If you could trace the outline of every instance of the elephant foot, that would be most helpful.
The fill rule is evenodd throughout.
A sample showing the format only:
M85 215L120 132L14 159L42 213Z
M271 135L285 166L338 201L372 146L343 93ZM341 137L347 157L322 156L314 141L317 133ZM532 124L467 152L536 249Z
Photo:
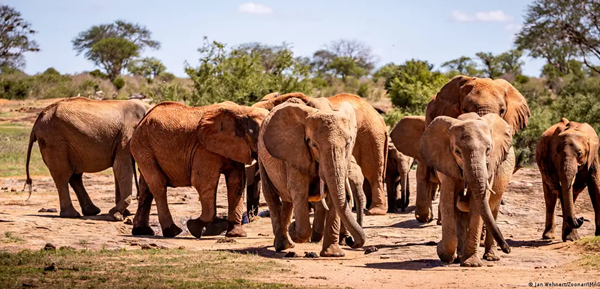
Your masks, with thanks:
M498 261L501 259L497 256L496 256L492 249L490 251L485 253L483 256L484 259L488 261Z
M442 224L441 219L438 219L436 223L436 225L437 225L441 226Z
M186 222L186 225L189 231L193 236L197 238L201 238L203 229L209 224L208 222L204 222L200 220L200 218L196 219L191 219Z
M443 242L439 242L437 248L437 253L441 261L447 263L453 263L455 259L456 261L457 256L456 252L449 252L443 248L442 243Z
M163 234L163 237L172 238L178 235L182 232L182 229L177 226L178 225L173 224L168 227L162 230Z
M324 247L320 253L320 256L323 257L343 257L345 256L345 252L336 244L334 243L326 247L324 245Z
M133 214L127 209L125 209L122 214L124 217L132 216Z
M563 231L563 237L562 235L563 242L570 241L575 241L580 239L580 237L576 229L573 229L570 233L568 232Z
M109 214L115 222L116 221L123 221L124 219L124 218L123 214L116 209L117 208L112 208L109 212Z
M140 226L142 227L134 227L132 230L132 235L137 235L150 236L154 236L155 234L155 233L150 227L144 226Z
M383 208L379 207L375 207L370 209L366 212L366 215L373 215L371 216L380 215L386 215L387 211Z
M313 231L312 235L311 236L311 242L314 243L319 243L321 241L323 237L323 233L318 233Z
M85 206L87 207L82 207L82 212L84 216L93 216L97 215L102 211L98 207L92 204L93 205Z
M481 260L477 255L478 254L473 254L472 256L467 259L463 261L462 261L460 265L463 267L479 267L483 266L483 264Z
M247 235L241 224L239 224L230 221L229 224L229 226L226 235L228 237L246 237Z
M555 238L554 232L550 231L546 231L548 232L544 232L542 236L542 239L548 240L552 239L556 239Z
M291 243L289 239L283 236L281 237L276 237L274 241L274 245L277 252L280 252L287 249L294 248L295 245Z
M72 206L71 208L67 209L61 209L60 213L60 217L71 218L77 218L81 217L80 213L76 211Z
M387 213L397 213L398 211L399 210L395 207L388 207Z
M204 226L206 228L202 234L202 235L207 236L216 236L220 235L224 232L228 231L228 229L229 225L227 219L216 218L211 222Z
M596 227L595 232L595 236L600 236L600 227Z
M312 233L311 231L306 232L306 234L304 234L298 235L296 228L296 221L294 221L290 223L288 230L289 234L291 238L294 243L303 243L307 242L310 238Z
M351 236L346 236L344 239L346 245L352 248L353 248L353 247L355 243L355 241L353 237Z

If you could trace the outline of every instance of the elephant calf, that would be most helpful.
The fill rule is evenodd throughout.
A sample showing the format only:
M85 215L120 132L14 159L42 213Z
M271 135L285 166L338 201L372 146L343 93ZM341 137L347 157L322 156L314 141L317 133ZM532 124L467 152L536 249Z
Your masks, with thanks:
M405 155L398 151L390 139L388 146L388 151L386 171L385 181L386 183L388 202L388 212L392 213L397 212L398 207L403 213L409 205L410 194L409 173L413 163L413 158ZM400 186L400 193L401 191L400 199L398 199L398 186Z
M570 121L564 118L560 122L547 129L543 134L536 148L536 160L542 177L546 209L546 216L545 227L542 237L544 239L554 239L554 214L557 198L560 199L563 214L562 241L579 239L577 230L583 223L583 218L576 218L574 210L574 203L580 193L587 187L595 213L595 236L600 235L600 188L598 152L599 140L595 131L589 124Z
M83 173L97 172L113 167L115 182L115 200L116 206L108 212L115 220L122 220L124 215L128 215L127 207L130 203L132 187L132 177L134 172L130 148L130 140L136 126L146 113L147 105L138 100L118 101L114 100L100 101L78 97L59 101L48 106L41 112L33 126L28 147L26 168L27 176L26 184L31 187L32 181L29 174L29 164L32 147L36 140L39 144L41 155L52 176L59 194L61 217L79 217L80 215L73 206L69 193L69 183L75 192L81 206L82 212L85 216L97 215L101 210L93 204L83 185L82 178Z
M202 208L201 217L187 221L187 226L191 234L198 238L202 237L203 229L212 222L216 214L216 197L218 181L221 174L225 174L228 194L228 222L227 237L241 237L246 236L241 224L242 218L242 200L245 178L245 164L251 164L257 153L257 142L259 127L267 113L265 109L245 107L229 102L201 107L191 107L175 102L163 102L152 109L135 130L131 142L132 155L138 163L141 174L139 205L133 224L132 235L154 235L153 230L149 226L149 217L152 199L156 199L159 220L164 237L174 237L183 231L174 223L167 202L167 187L176 187L193 186L198 192Z

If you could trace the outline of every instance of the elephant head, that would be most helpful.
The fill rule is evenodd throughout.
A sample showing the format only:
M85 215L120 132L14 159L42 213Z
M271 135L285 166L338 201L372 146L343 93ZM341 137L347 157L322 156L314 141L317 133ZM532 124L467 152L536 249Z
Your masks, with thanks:
M464 113L474 112L481 116L491 113L501 116L510 126L513 134L527 126L530 111L525 99L508 81L501 79L493 80L489 78L480 78L461 75L455 77L440 90L427 106L426 115L426 123L429 124L438 116L447 116L455 118Z
M472 195L477 211L482 218L487 229L498 243L506 254L510 250L499 229L492 214L489 204L489 192L493 193L490 182L499 166L507 157L512 141L511 128L498 114L488 114L480 117L475 113L462 114L458 119L442 116L435 118L426 129L420 141L420 153L426 163L437 171L454 180L459 188L465 185Z
M319 110L308 106L298 99L293 99L274 109L268 126L264 128L262 137L266 148L270 155L284 161L304 174L322 178L329 189L330 196L336 211L347 228L355 239L354 248L361 247L365 241L365 235L361 227L353 217L351 209L346 201L346 190L348 186L348 171L356 138L357 128L355 113L349 103L343 103L337 107L337 110Z
M268 113L266 109L241 106L230 102L227 102L216 105L215 107L204 112L199 122L198 139L203 146L210 151L238 162L250 165L253 159L257 159L257 147L259 130L262 122Z
M573 187L576 176L580 171L585 170L589 171L592 165L596 164L598 156L599 141L596 132L589 124L570 121L564 118L554 127L553 136L554 146L550 147L540 144L538 149L549 149L553 151L544 153L545 157L537 161L543 165L539 167L541 171L555 171L557 173L562 191L563 203L562 209L564 221L572 228L577 230L583 223L583 217L577 219L574 212Z

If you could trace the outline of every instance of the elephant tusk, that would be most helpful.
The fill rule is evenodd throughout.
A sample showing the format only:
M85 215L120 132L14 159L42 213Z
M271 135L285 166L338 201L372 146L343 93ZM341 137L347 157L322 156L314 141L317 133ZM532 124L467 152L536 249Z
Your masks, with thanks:
M325 198L324 189L325 191L325 184L323 180L321 178L320 183L320 192L321 202L324 208L328 211L329 209L326 203Z
M349 205L351 209L354 205L353 196L352 197L353 193L351 187L349 183L349 179L347 178L346 177L345 183L346 189L349 196Z
M496 192L492 190L492 186L489 181L488 179L487 181L487 185L488 189L491 193L496 194Z

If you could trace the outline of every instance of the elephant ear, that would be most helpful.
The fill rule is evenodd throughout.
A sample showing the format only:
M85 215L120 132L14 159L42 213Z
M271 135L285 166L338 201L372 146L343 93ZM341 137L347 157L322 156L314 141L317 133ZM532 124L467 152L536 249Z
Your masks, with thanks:
M489 166L488 170L490 173L490 177L494 175L496 170L500 165L501 163L505 161L510 149L512 142L512 137L511 128L503 118L496 114L488 114L481 117L486 121L491 129L492 135L491 134L492 142L492 150L488 159Z
M434 119L426 128L419 142L419 148L420 154L427 165L432 167L445 175L454 179L462 179L462 175L460 169L453 156L451 149L449 130L451 126L459 122L459 121L453 118L444 116L441 116Z
M504 120L511 126L513 135L518 131L524 128L528 125L528 119L531 114L527 103L525 97L513 86L507 81L503 79L496 79L495 82L499 84L504 90L505 96L505 100L507 105L506 112L504 116Z
M419 161L423 161L423 160L419 151L419 141L425 129L425 117L419 116L407 116L402 118L394 128L390 134L391 141L399 152L403 154L416 159Z
M308 115L317 111L316 109L307 106L303 104L296 103L293 101L284 104L275 108L272 112L271 118L266 125L262 138L266 148L269 154L274 157L285 161L295 168L305 173L309 173L313 160L305 140L305 122Z
M320 98L314 98L310 99L307 103L308 106L324 111L330 111L334 110L333 106L331 103L328 99L323 97L318 97Z
M199 130L198 137L201 144L208 150L212 152L241 163L248 164L252 163L251 151L245 129L245 120L246 116L238 116L240 112L236 105L226 104L224 105L217 105L214 109L210 109L204 112L199 122Z
M587 165L588 171L592 165L596 163L596 159L598 158L599 140L597 135L595 131L589 124L585 123L584 122L584 127L585 125L587 129L587 133L589 136L589 149L587 163Z
M473 77L470 77L462 75L458 75L453 78L446 84L439 91L428 104L426 110L426 124L431 123L437 116L447 116L455 118L460 115L460 107L462 99L462 95L461 90L463 85L469 81L477 78Z

